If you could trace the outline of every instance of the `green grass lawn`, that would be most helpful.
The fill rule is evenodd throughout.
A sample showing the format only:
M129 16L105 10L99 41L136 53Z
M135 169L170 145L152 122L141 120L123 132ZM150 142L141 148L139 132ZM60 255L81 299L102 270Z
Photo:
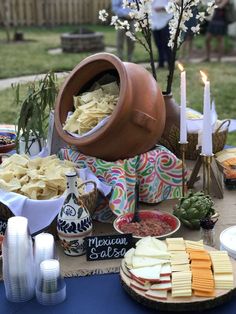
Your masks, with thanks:
M47 53L49 49L60 47L60 34L64 32L73 31L77 27L67 26L68 27L45 28L22 28L26 42L5 44L5 32L0 28L0 58L5 61L0 63L0 78L4 78L32 74L45 73L50 70L57 72L60 71L69 71L73 68L83 59L90 54L86 53L76 54L67 54L51 55ZM236 118L236 96L235 87L236 67L236 63L216 63L184 64L187 74L187 92L188 106L198 110L202 112L203 92L203 85L200 78L199 70L203 70L207 73L211 83L211 90L212 96L215 100L217 112L220 119L232 118ZM14 97L14 91L10 88L0 92L0 109L1 123L14 123L20 108L13 107ZM104 32L106 45L115 46L115 32L113 28L104 26L88 26L92 29ZM136 45L134 56L134 62L139 62L148 61L148 55L140 45ZM176 69L173 87L173 94L177 102L179 101L179 71ZM158 83L164 91L167 73L167 70L158 70ZM204 38L199 36L195 41L195 49L202 50ZM227 143L231 145L236 145L236 132L229 134ZM227 50L231 49L233 43L228 37L227 42ZM25 87L22 87L22 98L25 92Z
M24 75L48 72L50 70L59 72L70 70L91 53L68 53L53 55L49 54L48 50L60 47L60 36L62 33L74 31L79 28L75 26L63 26L65 27L47 28L23 28L25 42L12 42L8 44L4 43L6 40L6 34L0 27L0 58L5 61L0 63L0 78L15 77ZM106 26L90 25L88 26L84 26L92 30L100 31L104 33L105 42L106 46L115 46L115 31L112 27ZM144 48L137 45L134 55L134 62L147 61L148 58Z

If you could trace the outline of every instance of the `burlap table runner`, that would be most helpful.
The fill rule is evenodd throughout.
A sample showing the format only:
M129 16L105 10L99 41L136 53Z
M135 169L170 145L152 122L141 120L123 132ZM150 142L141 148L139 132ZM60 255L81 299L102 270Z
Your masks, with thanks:
M86 261L86 255L75 257L68 256L64 254L63 249L61 248L59 243L57 243L57 250L60 262L62 274L66 277L81 276L109 273L114 273L118 272L121 260L120 259L95 261ZM93 225L93 235L108 235L115 234L112 224L108 223L104 223L94 222Z
M61 270L65 277L80 276L118 272L121 260L87 261L86 260L85 256L79 257L70 257L65 255L59 247L59 256L61 264ZM220 214L218 222L216 223L215 230L216 248L220 250L220 244L219 237L221 232L225 229L233 225L236 225L236 192L224 189L224 199L213 198L216 211ZM181 226L179 230L174 235L174 237L183 237L190 240L200 240L201 238L200 230L191 230L183 226ZM149 206L142 203L141 208L146 209L156 209L172 213L173 207L176 203L176 200L168 200L158 204ZM94 233L98 235L101 234L115 234L112 224L95 223L95 229ZM201 183L198 183L198 189L201 189Z

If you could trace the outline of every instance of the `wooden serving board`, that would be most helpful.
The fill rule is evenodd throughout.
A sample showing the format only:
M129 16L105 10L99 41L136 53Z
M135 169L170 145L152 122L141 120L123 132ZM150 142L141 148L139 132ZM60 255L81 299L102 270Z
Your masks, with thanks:
M215 290L217 296L213 297L195 297L197 296L172 298L171 296L171 292L168 292L167 300L159 301L146 296L144 291L139 290L134 288L130 286L131 280L122 270L123 265L120 272L121 282L123 287L130 296L140 303L148 307L159 310L164 311L200 311L212 308L220 305L230 300L234 296L236 296L236 260L230 258L233 267L234 281L234 288L230 290ZM209 250L217 250L210 247L205 246L205 249Z

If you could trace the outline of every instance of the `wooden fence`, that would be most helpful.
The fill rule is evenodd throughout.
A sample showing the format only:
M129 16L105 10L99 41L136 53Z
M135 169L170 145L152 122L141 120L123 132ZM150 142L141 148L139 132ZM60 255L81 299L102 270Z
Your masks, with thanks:
M25 26L35 25L39 26L46 25L78 24L90 23L94 24L98 23L98 14L99 10L104 8L110 11L111 5L111 0L0 0L0 25L6 24L11 25Z

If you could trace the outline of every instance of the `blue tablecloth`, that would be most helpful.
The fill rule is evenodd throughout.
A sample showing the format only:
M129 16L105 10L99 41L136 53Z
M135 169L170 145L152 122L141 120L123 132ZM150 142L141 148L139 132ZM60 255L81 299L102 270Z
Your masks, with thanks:
M0 283L0 313L3 314L79 314L142 314L165 313L161 312L155 311L145 307L134 300L124 291L120 283L119 276L118 274L108 274L106 275L98 275L83 277L66 278L67 290L67 299L61 304L54 306L43 306L37 303L36 299L22 303L11 303L6 300L3 282ZM200 313L217 314L236 314L236 297L229 302L216 308ZM192 314L197 313L192 310Z

